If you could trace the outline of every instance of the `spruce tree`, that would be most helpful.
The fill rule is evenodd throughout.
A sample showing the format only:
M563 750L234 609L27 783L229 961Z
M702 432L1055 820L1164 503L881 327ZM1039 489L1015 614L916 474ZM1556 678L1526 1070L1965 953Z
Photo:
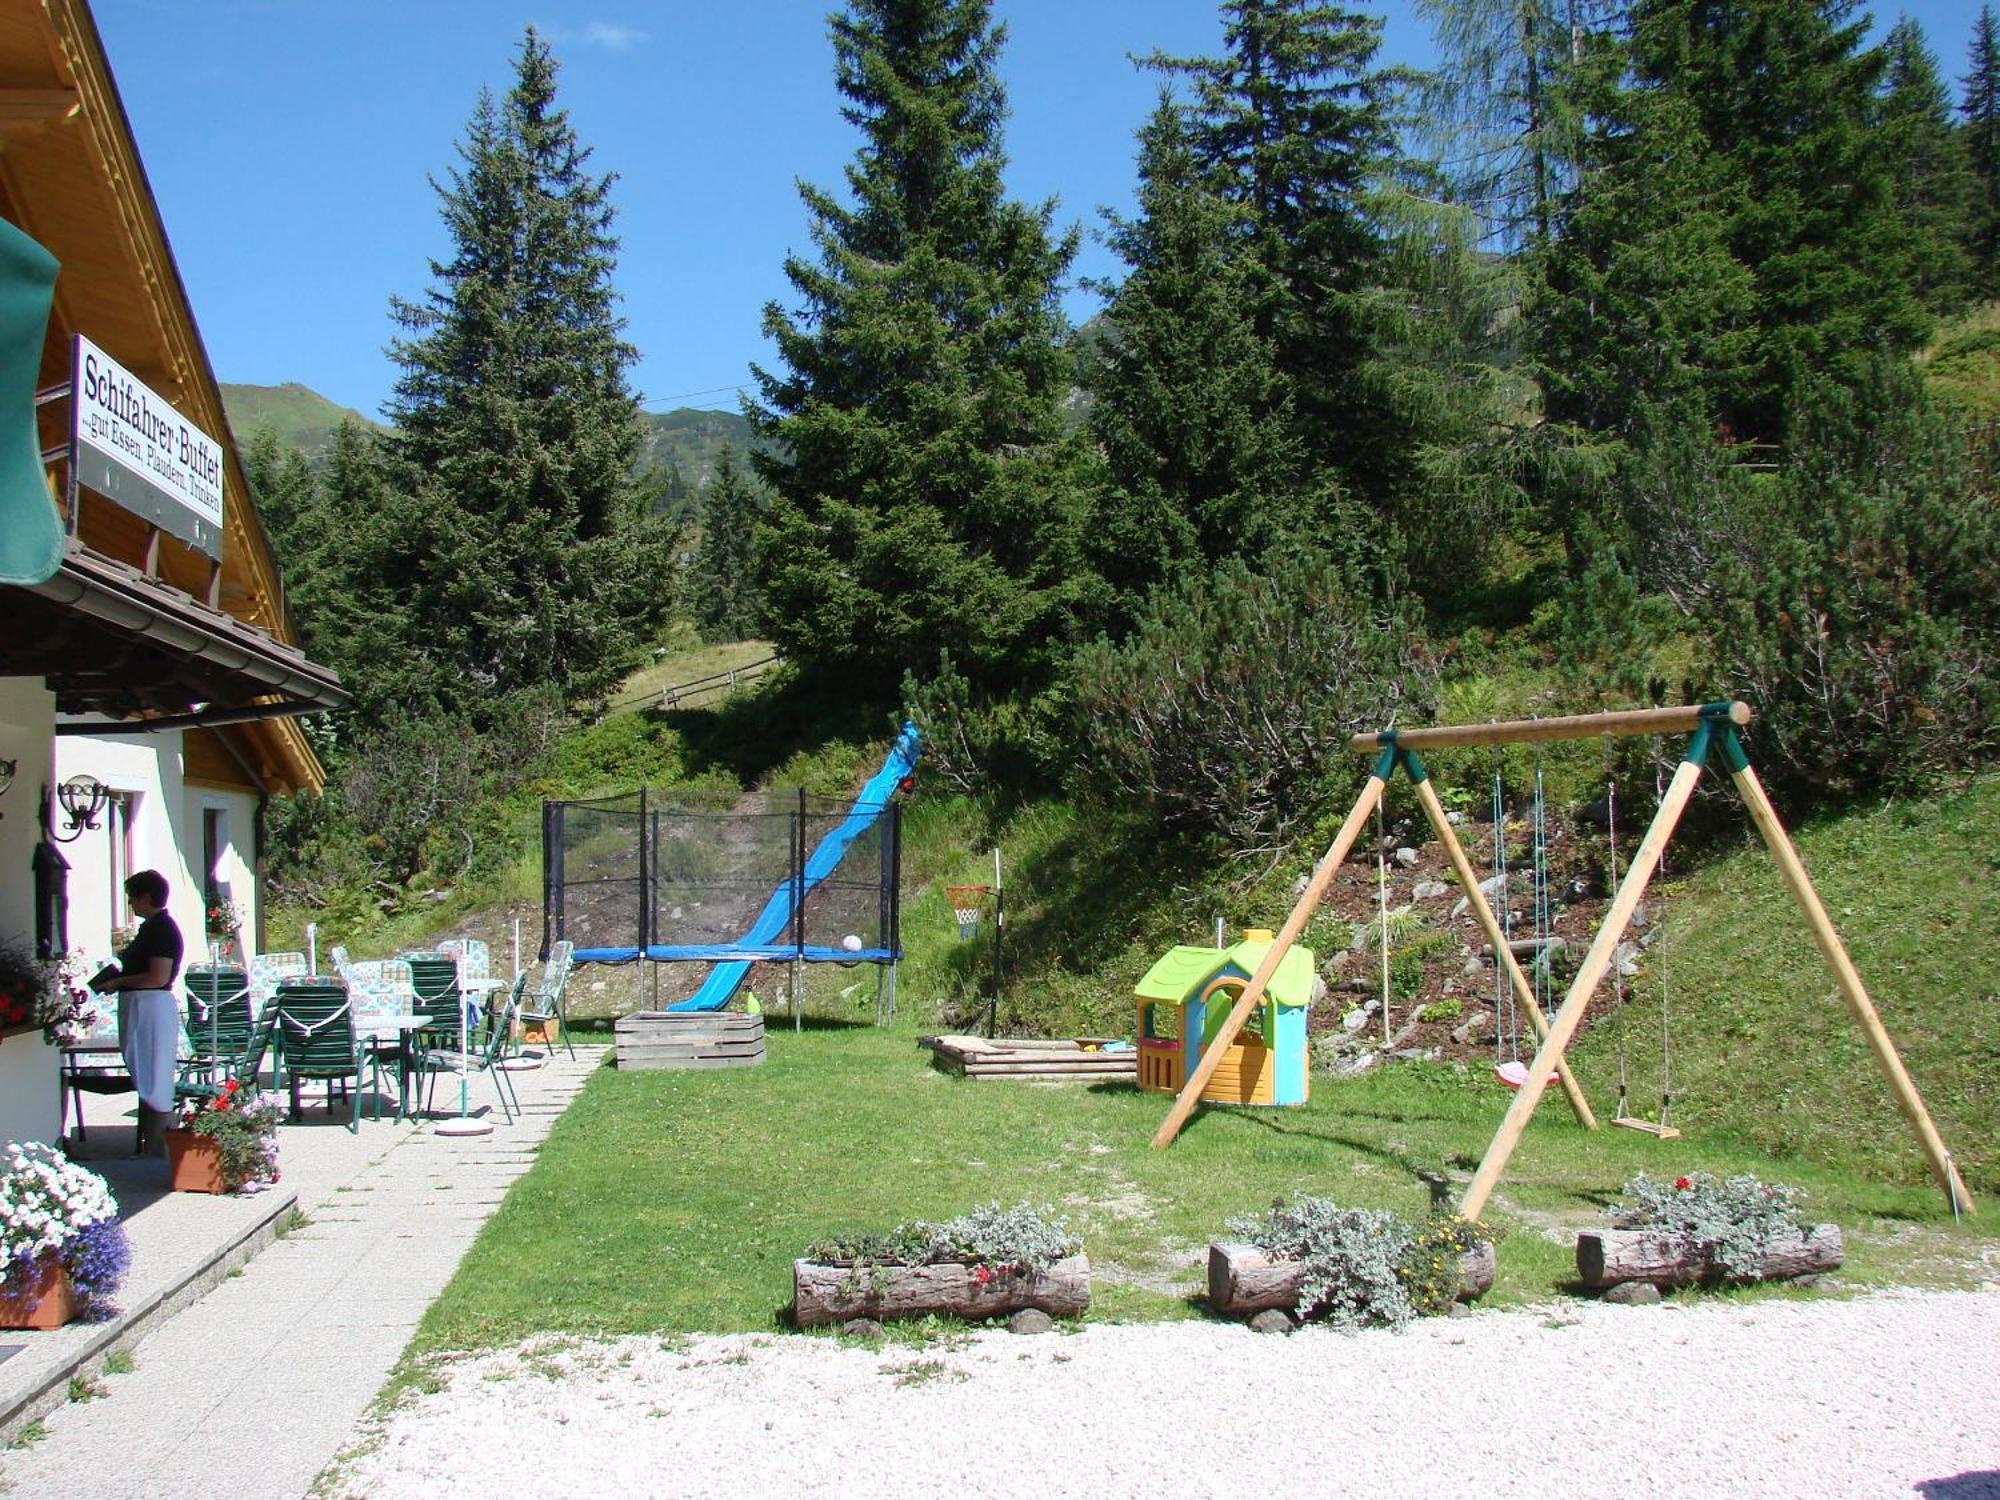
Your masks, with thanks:
M1352 496L1393 526L1419 480L1416 458L1431 440L1430 416L1396 374L1393 353L1413 290L1394 279L1409 263L1395 246L1394 203L1419 174L1399 147L1398 113L1414 75L1375 66L1383 22L1320 0L1224 0L1224 56L1212 59L1154 56L1149 64L1192 85L1185 109L1190 147L1219 194L1242 211L1243 235L1262 272L1252 306L1255 329L1272 345L1274 368L1290 389L1300 439L1325 476L1321 493ZM1348 522L1328 515L1322 529L1337 532Z
M1975 278L1980 295L1990 297L2000 294L2000 25L1990 4L1983 5L1975 23L1961 109L1967 158L1977 183L1971 235Z
M1743 188L1725 229L1725 248L1755 276L1756 312L1751 385L1742 402L1722 413L1738 433L1774 440L1781 432L1783 408L1803 371L1858 374L1877 350L1908 351L1927 337L1931 322L1916 294L1913 234L1897 211L1888 141L1874 125L1886 55L1865 46L1853 0L1773 0L1719 4L1704 0L1643 0L1634 13L1634 57L1640 86L1676 91L1694 107L1705 141Z
M830 21L843 114L864 139L846 174L852 206L819 187L801 187L819 254L785 260L798 307L768 306L764 322L785 368L756 371L763 403L750 416L765 444L753 461L773 493L758 551L772 633L789 657L840 670L857 693L893 697L907 669L927 676L945 651L975 683L1000 690L1039 678L1098 590L1080 564L1087 494L1083 446L1063 410L1070 372L1057 293L1075 252L1076 235L1052 233L1053 206L1009 202L1002 187L1004 98L995 67L1004 38L985 0L854 0Z
M257 427L242 451L243 466L256 502L257 514L265 528L288 589L296 588L300 577L311 568L308 560L302 555L297 531L316 501L315 482L309 462L299 449L280 442L270 424Z
M1968 159L1965 143L1953 126L1950 101L1920 27L1906 16L1893 27L1884 43L1888 57L1880 127L1887 139L1896 203L1910 231L1915 291L1928 309L1948 315L1963 307L1971 295L1971 246L1979 188Z
M753 575L754 543L758 506L752 483L737 464L733 448L725 445L719 456L715 474L699 495L700 543L687 584L692 613L707 639L739 641L755 631L761 613Z
M1138 216L1110 221L1108 243L1130 269L1107 301L1103 346L1091 376L1091 429L1105 454L1108 488L1093 538L1102 573L1130 605L1185 561L1259 556L1280 534L1298 534L1313 521L1309 467L1294 435L1289 395L1275 368L1272 345L1254 327L1262 273L1246 245L1245 210L1218 197L1195 160L1180 112L1164 100L1140 135Z
M501 102L482 92L458 149L461 162L437 188L453 253L430 266L435 283L420 301L394 301L394 319L407 332L389 350L401 370L391 405L399 481L422 496L406 545L414 561L411 644L433 667L424 695L441 705L477 709L497 696L544 687L571 701L605 689L624 661L632 632L647 627L668 593L634 573L660 569L661 539L647 525L632 471L643 440L640 419L626 376L634 357L615 310L612 178L588 173L589 154L556 99L557 61L531 27L516 54L514 84Z
M1802 372L1858 373L1877 350L1908 351L1928 334L1914 234L1897 205L1889 136L1878 124L1885 53L1863 47L1850 0L1763 0L1756 5L1702 0L1640 0L1633 13L1628 80L1593 102L1587 176L1561 244L1553 253L1537 324L1553 412L1599 432L1626 431L1638 403L1672 398L1691 379L1714 422L1737 438L1775 442L1789 394Z

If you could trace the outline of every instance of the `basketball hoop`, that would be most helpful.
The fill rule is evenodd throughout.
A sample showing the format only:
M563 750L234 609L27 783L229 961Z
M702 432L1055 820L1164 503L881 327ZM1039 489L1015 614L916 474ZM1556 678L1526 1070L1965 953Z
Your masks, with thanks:
M959 936L962 941L969 941L977 935L983 907L991 889L988 885L947 886L946 891L957 922Z

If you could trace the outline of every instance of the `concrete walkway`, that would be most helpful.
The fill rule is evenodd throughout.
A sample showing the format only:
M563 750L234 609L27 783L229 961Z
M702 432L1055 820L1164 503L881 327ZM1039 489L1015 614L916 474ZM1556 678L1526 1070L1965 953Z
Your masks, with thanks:
M281 1163L306 1223L284 1234L176 1316L161 1320L132 1347L130 1372L102 1377L99 1398L62 1404L44 1418L41 1437L0 1455L0 1486L16 1497L111 1500L227 1494L234 1500L298 1500L343 1446L472 1240L599 1061L601 1049L580 1049L575 1061L560 1053L547 1067L513 1074L526 1114L482 1137L440 1137L427 1126L365 1120L358 1135L326 1120L281 1131ZM477 1082L475 1104L491 1095Z

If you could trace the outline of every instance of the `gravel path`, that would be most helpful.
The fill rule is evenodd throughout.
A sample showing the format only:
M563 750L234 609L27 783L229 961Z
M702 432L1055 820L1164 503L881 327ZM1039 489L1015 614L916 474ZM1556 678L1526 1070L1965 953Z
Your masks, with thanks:
M1267 1336L1207 1323L1101 1327L1029 1338L988 1330L937 1346L868 1348L787 1335L545 1342L457 1361L437 1394L414 1398L370 1431L327 1492L376 1500L442 1495L756 1497L1427 1495L1812 1497L1922 1494L1940 1500L2000 1497L2000 1292L1628 1308L1589 1303L1425 1322L1402 1334Z

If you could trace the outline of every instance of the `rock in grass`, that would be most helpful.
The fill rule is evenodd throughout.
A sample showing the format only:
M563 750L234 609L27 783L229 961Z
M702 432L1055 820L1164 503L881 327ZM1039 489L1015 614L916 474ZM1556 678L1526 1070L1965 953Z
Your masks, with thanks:
M1621 1305L1652 1305L1662 1302L1662 1296L1658 1287L1649 1282L1639 1281L1629 1281L1616 1284L1602 1292L1603 1301Z
M1052 1331L1056 1325L1049 1314L1038 1309L1028 1308L1015 1313L1007 1320L1007 1328L1011 1333L1024 1335L1043 1334Z
M879 1321L865 1317L850 1319L841 1326L843 1334L856 1337L880 1337L884 1332L884 1327Z
M1254 1331L1261 1333L1290 1333L1297 1325L1291 1315L1281 1309L1266 1309L1249 1320L1249 1327Z

